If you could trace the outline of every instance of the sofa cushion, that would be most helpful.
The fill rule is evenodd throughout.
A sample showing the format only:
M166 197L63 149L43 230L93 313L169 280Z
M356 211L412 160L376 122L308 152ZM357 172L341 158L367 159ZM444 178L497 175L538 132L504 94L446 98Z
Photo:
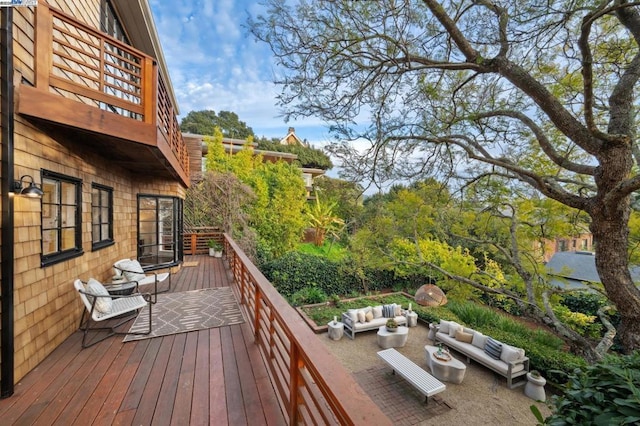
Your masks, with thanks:
M509 365L500 359L495 359L491 357L485 352L484 347L480 348L476 346L461 342L449 336L448 334L437 332L437 339L449 347L454 349L460 353L465 355L490 368L502 375L506 376L508 371ZM525 364L521 362L512 366L512 374L520 372L525 369ZM489 336L483 336L481 333L475 332L474 337L478 334L488 340Z
M490 337L487 340L486 344L484 349L487 354L494 359L498 360L500 357L502 349L502 343Z
M500 359L505 362L509 363L510 362L514 362L524 357L525 353L524 349L518 348L512 346L507 344L503 344Z
M352 323L356 323L358 320L357 314L358 310L356 309L348 309L347 311L347 315L348 315L352 322Z
M361 322L354 323L353 329L356 331L373 330L382 326L386 325L387 319L383 317L381 318L374 319L369 322L359 323ZM406 317L402 316L398 316L400 317L395 317L396 322L400 325L406 324Z
M372 309L373 314L373 318L379 318L383 317L383 312L382 314L383 309L382 305L377 305L379 306L374 306Z
M455 336L458 331L462 331L462 326L455 322L451 322L449 328L449 333L448 333L450 337L455 337Z
M365 321L367 322L371 322L373 320L374 316L372 311L367 311L365 315Z
M477 331L473 334L472 345L483 350L486 344L488 337Z
M465 333L464 331L460 330L458 330L455 335L455 339L465 343L472 343L473 338L473 334L469 333Z
M451 323L450 321L440 320L440 326L439 331L443 333L448 334L449 332L449 328Z
M396 304L392 304L394 305L394 316L401 316L402 314L402 312L401 305Z

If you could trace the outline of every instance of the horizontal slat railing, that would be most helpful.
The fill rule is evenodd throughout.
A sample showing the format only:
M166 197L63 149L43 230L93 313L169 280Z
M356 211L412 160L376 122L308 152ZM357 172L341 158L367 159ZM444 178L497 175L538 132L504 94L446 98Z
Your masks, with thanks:
M49 6L44 2L38 2L37 12L35 65L36 69L35 87L138 121L154 125L169 145L185 174L190 174L187 148L179 128L176 109L172 102L165 83L162 79L154 58Z
M218 228L200 228L202 229L186 230L183 235L183 247L185 255L189 255L208 254L209 249L208 245L208 241L213 239L221 243L225 240L223 234Z
M391 425L391 422L364 392L351 375L328 350L295 311L271 284L230 237L225 233L225 254L231 269L239 299L251 325L255 341L267 365L269 374L274 385L283 411L287 416L290 424L330 424L349 425L364 424Z
M153 123L157 117L144 115L146 102L155 103L155 94L149 91L154 85L143 77L147 74L146 68L156 66L153 58L55 9L51 8L47 15L46 8L38 6L38 19L47 18L50 23L50 29L45 32L51 35L50 42L40 48L49 50L50 62L48 85L61 94L108 111L140 121Z

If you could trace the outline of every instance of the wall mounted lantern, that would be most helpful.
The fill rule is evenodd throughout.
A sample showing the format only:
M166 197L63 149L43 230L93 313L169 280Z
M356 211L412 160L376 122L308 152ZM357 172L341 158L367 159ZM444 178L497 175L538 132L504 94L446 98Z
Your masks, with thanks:
M33 177L29 175L23 175L19 181L14 181L13 190L16 195L20 195L25 197L34 198L42 198L43 194L42 189L38 188L35 183ZM25 182L25 178L28 178L32 181L28 182ZM28 183L28 186L24 187L23 186L24 183Z

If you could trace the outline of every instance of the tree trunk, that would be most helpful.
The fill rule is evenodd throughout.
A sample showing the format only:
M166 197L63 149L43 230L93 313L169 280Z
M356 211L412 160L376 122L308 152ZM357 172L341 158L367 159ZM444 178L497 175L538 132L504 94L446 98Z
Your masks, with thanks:
M630 273L627 253L628 245L628 222L630 211L629 197L625 197L616 203L606 202L605 197L615 189L616 184L623 180L621 175L628 173L630 169L629 159L631 158L629 145L620 144L615 146L605 147L600 157L601 165L596 176L596 182L598 186L598 194L594 199L588 210L592 220L591 229L594 238L596 267L608 297L614 303L622 318L622 323L618 330L621 341L627 353L640 348L640 292L633 282Z

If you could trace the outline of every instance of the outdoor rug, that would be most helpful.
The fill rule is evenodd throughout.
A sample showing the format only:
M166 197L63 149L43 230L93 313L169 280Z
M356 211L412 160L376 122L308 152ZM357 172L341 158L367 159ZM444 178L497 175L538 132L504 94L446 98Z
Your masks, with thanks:
M125 335L124 342L151 338L192 331L243 323L244 319L234 295L230 287L214 288L163 294L158 295L157 302L152 308L152 332L147 335ZM144 307L138 316L128 332L136 332L148 330L148 307Z
M186 261L188 262L183 262L182 266L185 267L197 267L199 263L198 261Z
M432 420L437 416L445 413L453 408L438 394L431 397L426 404L424 396L405 380L401 376L393 374L390 367L383 365L373 367L354 373L355 379L372 400L392 421L394 425L408 426L422 424L437 424Z

